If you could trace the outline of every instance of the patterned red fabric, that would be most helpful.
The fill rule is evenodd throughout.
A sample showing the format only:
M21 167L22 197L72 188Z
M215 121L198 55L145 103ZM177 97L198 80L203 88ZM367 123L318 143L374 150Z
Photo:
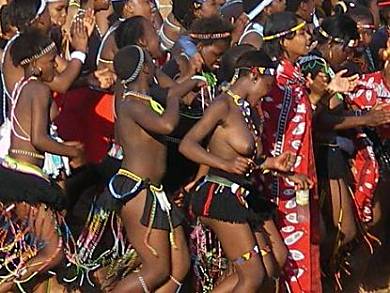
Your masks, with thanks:
M378 103L384 103L390 112L390 90L384 81L382 72L379 71L374 73L364 75L360 78L358 87L353 94L349 95L346 100L354 109L369 110ZM387 125L377 128L379 135L383 138L390 138L390 125Z
M364 133L359 133L354 140L355 150L352 161L352 171L354 179L353 185L354 197L354 201L358 214L360 220L365 223L373 221L373 213L372 209L373 203L373 199L379 179L379 167L372 147Z
M305 87L305 81L298 67L293 66L289 61L283 60L277 70L276 84L267 97L264 98L261 105L264 118L263 143L265 152L269 155L278 155L287 151L295 154L298 157L293 171L306 175L315 182L317 181L316 175L312 141L312 108ZM278 227L289 250L289 256L284 271L283 284L292 292L322 292L319 259L319 200L316 188L310 191L310 206L304 218L298 220L299 208L296 203L296 194L294 188L294 184L280 177L274 177L266 184L278 205Z
M359 218L362 222L369 222L373 219L372 204L375 191L379 178L379 166L374 154L372 146L364 134L360 132L354 140L356 150L352 162L352 168L354 179L353 189L354 191L354 200L357 210ZM387 104L390 111L390 91L385 83L381 71L369 74L363 75L360 80L357 90L346 98L346 102L354 109L365 110L369 110L378 103ZM390 138L390 125L387 125L377 128L378 134L383 138Z

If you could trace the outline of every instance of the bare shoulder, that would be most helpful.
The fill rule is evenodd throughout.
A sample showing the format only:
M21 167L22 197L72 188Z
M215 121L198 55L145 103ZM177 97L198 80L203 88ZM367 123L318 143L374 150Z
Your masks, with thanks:
M26 87L32 94L35 97L47 98L51 96L51 91L48 85L37 80L34 80L30 82Z

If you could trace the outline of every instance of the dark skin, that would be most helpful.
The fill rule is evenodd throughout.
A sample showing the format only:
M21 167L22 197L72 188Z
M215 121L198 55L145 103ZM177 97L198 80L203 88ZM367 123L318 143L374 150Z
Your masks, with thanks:
M209 107L202 118L187 134L180 145L179 151L188 158L200 164L223 170L229 173L243 175L253 163L250 157L254 149L254 137L245 124L241 111L230 96L222 94ZM250 260L241 265L235 266L236 273L224 280L213 292L256 292L259 288L266 273L270 277L277 275L277 271L283 266L286 255L286 251L279 234L271 222L264 226L267 233L261 232L254 234L248 224L228 223L211 218L201 217L201 221L216 233L228 258L233 261L252 249L257 242L262 249L268 244L274 251L263 259L257 255L253 256ZM231 87L231 91L245 99L253 106L257 104L260 97L266 94L272 84L272 78L255 76L251 73L241 78ZM285 172L291 168L295 159L286 153L276 158L267 158L262 167L266 169L273 169ZM199 143L210 134L211 136L207 150L202 147ZM306 179L302 179L301 184L312 184ZM262 147L259 143L258 155L262 154Z
M183 82L182 88L170 92L165 111L161 116L152 111L148 102L133 96L122 98L125 90L122 84L117 84L115 93L116 99L115 106L118 118L115 125L117 142L123 147L125 155L121 166L143 178L149 178L153 184L158 186L165 172L167 151L166 145L156 138L156 136L172 133L178 122L179 97L189 91L195 86L200 84L196 81ZM121 217L125 226L128 238L139 254L142 264L142 268L139 273L144 279L150 291L162 292L174 292L178 287L173 281L168 279L170 273L176 280L183 281L189 267L189 257L185 238L182 227L175 228L177 249L170 248L168 237L168 231L153 229L150 238L150 245L155 248L159 256L157 257L144 245L144 238L148 228L140 224L139 220L142 216L147 191L143 191L121 209ZM149 90L149 85L155 74L155 68L149 56L142 71L136 81L126 85L128 90L148 94ZM116 285L113 292L144 292L139 282L137 274L131 274ZM125 154L138 154L135 156Z
M83 162L84 152L81 143L75 142L59 143L49 137L48 131L50 120L50 107L52 100L50 89L44 82L49 82L54 78L55 70L55 61L56 55L54 51L45 55L24 68L24 74L27 78L37 67L41 67L41 74L38 80L29 82L23 89L20 95L15 110L15 114L21 126L31 138L31 141L25 141L18 138L12 132L11 137L11 149L19 149L36 153L43 154L46 152L70 157L72 167L79 167ZM39 251L37 255L29 260L26 273L22 278L27 278L36 271L45 272L59 264L63 256L61 243L56 228L52 211L43 205L32 206L25 203L17 204L17 214L22 218L28 218L32 221L31 226L36 237L45 243L45 247ZM33 158L29 156L10 154L10 156L18 160L32 164L40 168L43 166L43 160ZM11 281L0 286L0 292L7 292L12 289L14 285ZM21 129L16 128L18 132Z
M64 71L54 77L53 81L46 82L51 90L60 93L65 93L70 87L79 74L81 69L82 63L78 60L72 59ZM24 70L19 66L15 66L12 62L9 50L7 50L3 66L5 78L5 86L10 94L16 83L24 76ZM87 44L88 40L87 31L81 19L74 23L72 30L72 47L76 50L86 52ZM47 8L45 13L36 21L36 26L42 29L42 31L47 32L51 28L50 17ZM43 27L41 23L48 23L48 26Z

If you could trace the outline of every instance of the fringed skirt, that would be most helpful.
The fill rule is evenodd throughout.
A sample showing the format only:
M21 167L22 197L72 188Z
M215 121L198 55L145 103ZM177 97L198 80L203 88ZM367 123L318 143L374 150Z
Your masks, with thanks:
M43 175L38 167L6 157L0 169L0 284L11 282L17 285L22 293L25 286L30 286L37 274L47 272L49 263L64 251L66 256L71 259L75 246L73 239L66 225L62 212L65 207L65 198L59 186L51 182ZM34 262L34 258L42 251L49 248L51 253L47 258L38 262ZM26 276L27 271L34 272Z
M210 169L209 174L198 182L193 190L190 207L192 212L197 216L207 217L218 220L233 223L249 223L253 229L257 229L265 220L272 218L275 210L275 206L264 198L257 192L254 189L251 183L247 179L224 172L220 170Z

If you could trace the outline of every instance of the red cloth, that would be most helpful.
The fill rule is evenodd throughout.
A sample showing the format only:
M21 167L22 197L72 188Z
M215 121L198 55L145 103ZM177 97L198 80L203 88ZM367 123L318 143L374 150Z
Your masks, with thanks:
M384 81L382 72L379 71L374 73L364 75L360 78L358 87L353 93L347 96L346 102L350 104L354 109L369 110L378 103L384 103L390 112L390 90ZM377 128L379 135L383 138L390 138L390 125L388 124Z
M54 98L59 108L60 112L55 122L58 127L59 135L66 141L79 141L83 143L86 151L87 161L93 163L99 162L106 154L114 135L113 102L113 95L94 91L88 88L80 88L69 91L65 94L58 95Z
M315 182L317 182L312 141L312 108L305 87L305 81L298 67L294 67L288 60L283 60L277 70L277 83L266 98L264 98L261 105L264 118L263 144L266 155L279 155L284 152L288 151L297 155L297 161L294 168L295 172L306 175ZM296 203L296 194L292 183L280 177L273 177L267 185L271 190L271 194L278 204L278 220L277 224L289 252L289 256L284 271L282 284L289 287L290 292L321 292L321 280L319 260L319 200L316 188L310 191L310 216L301 221L297 221L298 209Z
M352 162L352 169L354 178L353 187L355 204L359 218L363 222L370 222L373 218L373 210L372 212L373 199L379 179L379 166L374 154L372 147L365 134L359 131L354 140L356 149ZM365 110L369 110L378 103L385 103L390 112L390 91L384 81L382 72L377 72L363 75L360 79L358 87L355 92L347 96L346 101L353 109ZM383 138L390 138L390 125L386 125L377 128L378 134Z

